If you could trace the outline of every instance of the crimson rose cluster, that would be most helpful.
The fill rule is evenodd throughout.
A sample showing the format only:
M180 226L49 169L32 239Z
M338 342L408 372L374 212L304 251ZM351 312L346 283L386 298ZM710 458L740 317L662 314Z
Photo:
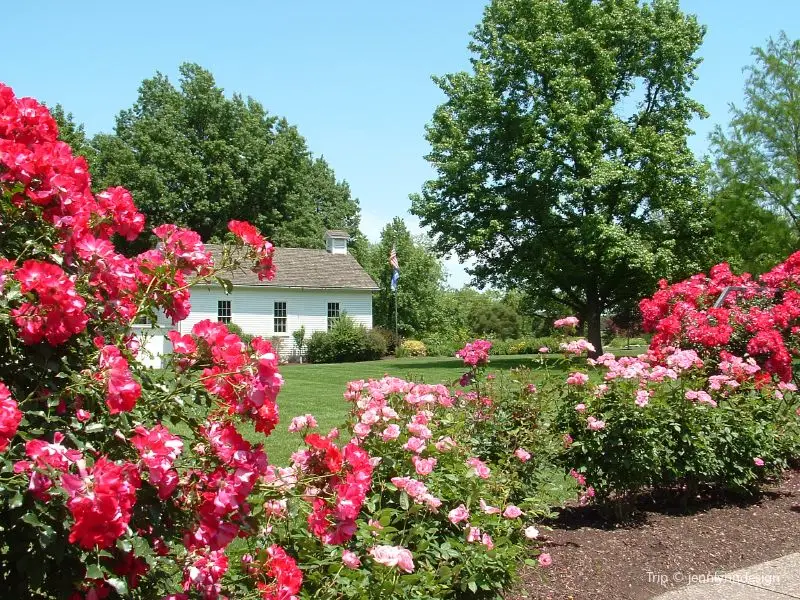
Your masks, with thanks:
M0 401L0 512L6 546L0 553L0 587L19 598L35 590L43 597L104 598L114 594L173 599L222 597L225 579L266 599L291 598L299 592L303 577L292 555L272 542L256 516L265 498L279 507L306 478L315 482L308 528L328 544L340 544L350 536L370 482L372 466L366 452L351 443L340 450L331 439L311 436L304 465L284 469L271 465L261 445L248 442L239 430L247 422L263 438L279 423L276 398L283 382L278 370L278 356L269 341L257 337L248 345L221 323L200 322L188 333L176 328L168 333L174 349L165 371L153 371L140 365L141 343L132 333L132 323L164 314L176 325L190 313L190 286L211 281L245 261L262 280L274 277L273 248L249 222L232 221L229 226L241 249L224 251L221 263L216 265L197 233L166 223L151 230L157 247L140 253L120 252L115 242L133 242L144 232L145 220L126 190L119 187L93 194L87 161L58 140L57 125L45 107L34 100L16 97L10 88L0 84ZM247 540L250 560L231 563L227 551L235 539Z
M716 365L722 358L723 351L736 356L748 355L756 359L763 368L759 378L766 382L773 373L785 382L792 379L792 355L797 354L800 329L800 252L796 252L767 273L754 280L749 274L734 275L725 262L712 268L709 275L697 274L686 280L670 285L663 279L653 297L640 301L644 329L655 332L650 349L660 355L666 355L675 347L695 349L704 359L711 359ZM715 306L726 288L730 288L719 306Z

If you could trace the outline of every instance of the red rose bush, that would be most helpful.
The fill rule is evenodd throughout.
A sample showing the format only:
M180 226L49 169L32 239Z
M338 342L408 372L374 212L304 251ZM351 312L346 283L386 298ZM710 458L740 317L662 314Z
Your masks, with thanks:
M187 331L176 326L190 313L192 285L216 283L230 290L224 275L234 268L251 268L262 280L274 277L273 246L248 222L230 221L232 240L216 263L195 232L168 223L149 231L129 192L119 187L93 194L87 162L57 138L57 126L46 108L0 84L0 521L4 543L0 553L0 585L8 597L93 599L119 597L213 600L226 597L283 600L300 597L446 597L464 593L493 595L513 576L533 514L509 502L505 481L459 437L471 415L475 399L451 395L448 389L391 379L352 383L345 394L355 407L341 441L337 431L318 433L312 414L293 419L290 430L306 432L304 445L285 468L271 463L260 442L278 426L279 356L269 341L256 337L248 344L221 323L202 321ZM143 366L145 351L132 333L133 323L152 322L161 314L177 327L166 332L173 350L159 370ZM470 365L486 360L487 346L478 342L464 352ZM155 247L136 254L120 248L142 247L141 236L150 235Z

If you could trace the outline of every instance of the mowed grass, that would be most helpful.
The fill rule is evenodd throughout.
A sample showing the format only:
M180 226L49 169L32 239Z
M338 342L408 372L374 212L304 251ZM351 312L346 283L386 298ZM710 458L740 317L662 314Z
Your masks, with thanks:
M286 365L281 367L281 372L285 379L285 383L278 397L281 423L264 442L270 461L274 464L287 464L291 454L303 444L300 435L288 433L287 429L292 417L308 413L313 414L317 418L321 432L327 432L330 428L340 426L345 420L351 405L342 398L348 381L363 379L377 379L387 375L430 384L451 384L457 381L466 370L461 359L443 357L418 357L412 358L338 364ZM491 358L490 371L503 371L522 366L537 368L545 358L540 355L516 355L512 356L495 356Z

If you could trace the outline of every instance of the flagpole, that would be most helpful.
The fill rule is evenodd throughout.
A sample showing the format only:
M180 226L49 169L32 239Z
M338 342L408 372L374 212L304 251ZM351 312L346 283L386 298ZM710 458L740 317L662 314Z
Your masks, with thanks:
M393 242L389 260L390 265L392 268L391 289L394 293L395 340L396 342L399 341L398 326L398 292L399 270L399 264L397 259L395 243Z

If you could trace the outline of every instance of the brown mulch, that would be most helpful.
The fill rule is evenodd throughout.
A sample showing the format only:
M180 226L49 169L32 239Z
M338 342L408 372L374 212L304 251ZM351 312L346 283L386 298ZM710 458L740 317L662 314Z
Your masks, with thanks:
M539 528L545 537L544 550L552 555L553 565L548 568L526 568L521 583L505 597L511 599L562 600L645 600L686 583L689 577L741 568L800 551L800 471L789 471L778 481L766 487L758 497L746 500L725 498L700 498L685 508L676 498L640 499L635 517L623 524L609 523L592 507L574 507L565 509L550 525L551 529Z

